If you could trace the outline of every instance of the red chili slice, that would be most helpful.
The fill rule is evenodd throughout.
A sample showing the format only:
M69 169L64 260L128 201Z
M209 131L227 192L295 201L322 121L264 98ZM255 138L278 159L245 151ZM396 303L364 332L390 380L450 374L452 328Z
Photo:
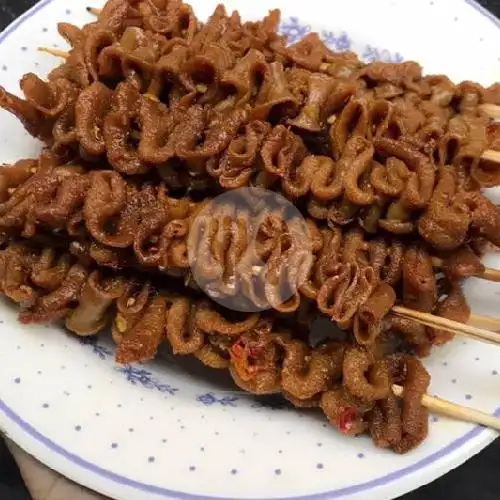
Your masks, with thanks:
M351 407L345 407L342 411L339 417L339 430L344 433L349 433L352 429L352 425L354 421L357 417L357 413L355 409Z

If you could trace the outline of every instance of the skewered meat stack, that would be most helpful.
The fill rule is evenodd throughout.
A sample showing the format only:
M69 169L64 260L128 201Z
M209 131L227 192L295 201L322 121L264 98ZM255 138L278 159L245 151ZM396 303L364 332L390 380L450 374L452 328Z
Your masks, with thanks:
M429 383L429 376L418 360L407 354L394 354L376 357L373 352L351 345L330 341L313 348L293 337L293 332L280 328L277 320L263 314L254 313L241 320L227 319L207 300L156 287L139 276L105 271L77 260L69 253L26 243L10 243L0 254L0 277L3 293L24 307L19 319L24 323L65 319L66 327L80 335L92 335L111 325L119 362L144 361L153 357L161 341L168 341L176 354L192 354L209 367L228 370L240 388L255 394L281 393L299 407L321 407L331 423L345 433L354 435L369 431L378 445L404 452L418 444L427 434L428 415L419 402ZM402 410L391 391L391 381L403 384L405 395Z
M79 335L94 335L111 325L119 363L144 362L154 357L161 342L168 342L177 355L192 355L211 368L228 369L239 388L254 394L281 394L298 407L320 407L334 427L347 434L370 433L376 445L404 453L418 445L427 435L428 414L420 402L431 380L418 358L453 337L446 331L425 326L390 312L395 304L466 323L471 314L461 290L461 280L485 271L479 259L487 246L500 244L500 210L479 191L500 183L491 152L500 149L500 131L489 119L485 105L500 104L500 85L484 88L469 81L456 85L442 75L423 76L418 63L362 63L353 53L332 53L314 33L290 47L278 33L279 11L273 11L259 23L245 23L219 6L206 24L197 20L190 6L176 0L147 2L110 0L96 21L81 29L63 22L58 29L72 47L64 63L51 72L46 82L31 73L21 79L24 100L0 88L0 106L16 115L31 134L45 146L38 160L23 160L0 171L0 228L4 247L0 255L0 285L4 294L22 306L20 321L29 323L64 319L67 328ZM302 212L308 241L293 239L298 220L286 220L283 211L271 210L257 225L249 213L220 211L211 205L219 194L245 187L265 188L285 197ZM311 347L303 333L317 316L325 316L346 333L344 342L325 340ZM238 315L211 300L243 295L259 312ZM248 254L248 234L253 233L261 265L257 271ZM284 275L291 286L289 297L282 297L279 285ZM402 400L393 393L393 384L403 385Z
M246 239L252 219L242 219L227 226L222 213L202 211L206 201L195 203L186 198L177 199L166 195L164 188L128 183L117 172L96 170L85 172L73 166L58 166L53 155L44 152L39 162L23 161L3 171L4 201L0 205L0 228L5 235L29 238L54 234L68 242L76 254L83 254L101 266L112 268L134 268L187 277L194 268L200 270L197 277L217 283L222 279L234 285L223 292L237 295L245 291L259 310L254 271L234 263L253 265L253 260L245 257L248 243ZM483 268L478 257L469 246L463 245L452 255L445 254L445 278L436 279L430 250L423 242L407 242L398 236L372 237L359 227L333 228L311 218L306 221L307 241L294 240L288 249L280 242L290 229L278 213L270 213L256 233L258 257L269 273L278 275L295 270L296 294L281 302L279 293L268 283L264 290L266 302L282 313L293 313L305 301L315 301L320 311L344 328L353 326L358 340L367 345L379 334L384 318L396 301L396 289L402 288L402 304L426 312L436 312L452 319L467 321L469 312L458 284L460 279L480 273ZM297 245L312 253L310 260L300 260L304 254ZM371 308L374 302L378 306L366 316L362 312ZM188 255L190 246L197 251L191 260ZM450 300L437 302L447 294Z

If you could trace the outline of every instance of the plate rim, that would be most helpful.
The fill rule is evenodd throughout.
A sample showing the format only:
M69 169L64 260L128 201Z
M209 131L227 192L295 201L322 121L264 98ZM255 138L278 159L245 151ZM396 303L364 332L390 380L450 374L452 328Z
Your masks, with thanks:
M130 488L134 491L148 494L171 500L226 500L228 498L187 493L141 482L100 467L82 458L59 445L38 431L11 408L0 398L0 430L25 451L56 471L62 471L66 477L103 494L114 495L111 486ZM477 425L471 428L464 434L437 451L408 466L369 481L324 492L297 496L278 497L273 500L332 500L372 491L376 494L378 489L395 485L404 478L419 471L428 471L423 484L427 484L462 464L482 450L496 438L496 433ZM60 0L41 0L8 25L0 34L0 45L23 24L50 4ZM500 29L500 20L475 0L456 0L470 6L480 15L487 19ZM494 415L500 417L500 406L495 410ZM400 495L410 490L400 487ZM464 454L456 455L457 450L464 450ZM432 464L440 465L433 469L429 468ZM13 423L14 428L8 426Z

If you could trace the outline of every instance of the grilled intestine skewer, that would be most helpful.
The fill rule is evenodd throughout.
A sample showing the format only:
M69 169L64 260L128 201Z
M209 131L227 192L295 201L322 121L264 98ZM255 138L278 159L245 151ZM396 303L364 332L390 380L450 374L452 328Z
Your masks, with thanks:
M195 356L208 367L229 370L236 384L245 391L255 394L281 393L297 407L320 407L334 427L349 435L369 432L377 445L403 453L417 446L427 434L428 415L423 406L433 408L437 405L449 415L476 421L484 425L494 426L498 423L477 412L457 407L450 413L451 405L425 395L430 378L418 360L409 355L393 354L378 355L363 348L331 341L312 349L289 333L275 328L272 321L264 315L250 314L243 318L226 319L210 302L155 287L136 277L113 273L104 273L50 247L38 248L32 244L10 243L0 253L0 290L13 301L22 304L20 319L23 323L44 322L65 319L66 327L82 336L95 335L112 322L113 337L117 345L117 360L124 363L147 360L155 356L160 342L169 341L175 354ZM402 397L403 412L396 411L395 396Z
M90 50L95 60L86 60L87 64L95 65L103 46L117 40L130 27L136 35L142 30L148 30L178 39L184 46L200 52L205 63L213 66L214 60L213 53L205 54L202 38L209 32L211 41L215 41L223 48L237 52L243 45L227 43L232 38L244 38L253 30L254 39L259 38L258 50L262 51L269 62L284 61L286 66L301 69L295 75L297 80L304 76L303 70L316 73L321 71L339 80L347 80L351 78L366 79L368 83L360 86L361 91L366 86L377 87L376 97L398 100L406 92L413 94L425 93L426 113L432 112L432 105L451 108L455 106L462 112L470 114L471 109L498 105L497 86L485 90L468 81L456 86L440 74L423 78L420 66L413 62L390 64L379 62L364 64L352 53L333 53L321 42L317 34L311 33L294 45L286 47L286 39L272 32L279 26L279 11L274 11L260 23L241 23L239 16L229 16L220 5L206 24L200 23L196 26L196 19L190 7L180 2L169 5L167 12L160 7L137 8L123 1L108 6L101 12L97 22L90 25L82 37L92 38L93 33L108 29L118 38L113 40L97 36L100 46L96 47L96 51ZM120 75L121 79L127 76L127 68L134 68L141 78L155 66L154 48L159 38L150 39L151 47L145 37L133 37L127 36L122 48L124 74ZM74 62L79 58L77 43L80 39L76 36L68 36L67 31L74 34L79 28L69 29L68 24L60 31L71 43ZM303 110L312 124L317 118L318 102L310 102ZM427 130L429 137L436 138L439 118L436 114ZM212 35L222 25L229 29L223 37ZM110 51L120 60L120 47L116 46ZM130 62L124 61L134 49L140 49L130 57ZM222 76L220 68L214 66L215 75ZM177 31L183 22L189 29ZM148 58L146 62L141 60L146 50ZM229 63L229 70L235 64L234 60ZM300 88L300 92L307 93L307 88ZM87 49L94 48L93 44L89 42ZM91 80L96 80L95 69ZM173 66L168 66L168 70L174 70ZM295 86L302 87L303 81ZM316 100L321 96L317 91Z
M329 123L332 129L338 126L336 122L340 123L344 119L342 116L342 106L351 99L351 107L359 106L362 102L362 98L355 98L354 92L354 88L345 83L340 83L335 87L332 82L330 85L334 97L329 98L333 101L338 101L341 105L330 106L334 113L325 118L323 124L321 121L321 108L327 106L326 101L317 102L313 104L305 104L297 117L288 120L289 124L294 125L294 131L306 134L311 133L319 133L323 127L325 131ZM472 118L465 115L466 120L462 123L453 123L451 127L450 137L453 136L451 140L465 140L459 137L469 127L485 127L486 131L487 122L482 124L476 119L477 117ZM390 121L389 112L384 107L390 109L395 108L400 112L399 108L390 101L382 99L377 99L373 101L375 106L373 111L368 110L368 119L370 114L375 115L381 112L388 115L385 119L388 124ZM478 155L476 150L474 155L486 162L495 164L500 162L500 152L492 149L483 149ZM298 103L295 97L288 91L283 91L283 96L274 103L268 103L266 117L275 105L282 105L285 101L289 103L291 107L298 108ZM493 119L497 119L499 106L490 103L478 105L476 110L478 114L488 116ZM328 88L327 82L322 81L320 76L315 77L311 72L310 81L310 92L320 93ZM60 57L67 59L69 57L69 53L56 49L42 47L38 50ZM155 100L159 106L159 99L151 89L143 92L144 97ZM293 89L293 76L288 83L282 78L281 86L286 85L290 85ZM262 110L251 115L255 118L262 119ZM421 143L421 147L429 149L430 145L425 145L420 138ZM475 145L470 148L469 154L479 146ZM39 87L38 91L42 91L41 82L38 82ZM306 124L305 116L309 117L309 123ZM335 143L334 147L338 148L341 144ZM439 132L441 136L446 135L445 132ZM308 89L300 89L304 92L308 92ZM384 124L382 119L378 125ZM374 133L378 134L380 133L377 129ZM203 85L199 84L200 90ZM478 135L474 130L473 134ZM401 112L405 111L401 107ZM463 118L459 114L458 118ZM279 83L274 82L275 86ZM303 112L304 117L300 116ZM414 137L412 141L417 140ZM127 80L124 76L123 80ZM217 109L217 102L215 106Z
M130 224L133 219L137 230L141 221L128 214L131 210L140 211L139 207L134 208L141 198L145 208L151 204L156 205L161 213L165 212L165 223L175 219L184 219L202 210L211 199L194 204L188 197L178 198L167 196L168 183L157 186L128 180L109 170L85 170L76 163L65 164L57 155L45 150L38 160L22 160L10 167L6 166L0 170L0 199L1 231L8 234L9 228L22 230L27 236L36 230L36 224L58 231L75 216L88 217L78 210L84 206L89 218L96 210L104 212L99 216L105 220L112 217L124 218L121 224ZM474 247L478 241L490 239L493 244L497 243L500 230L500 209L478 191L456 193L455 177L447 169L432 193L430 204L417 222L421 230L420 234L432 250L430 266L442 269L452 280L476 275L495 282L499 273L483 266ZM343 228L332 223L327 225L333 231L348 231L351 235L350 251L369 252L368 240L376 242L378 236L392 244L401 241L398 234L373 235L355 224ZM320 238L321 227L326 227L323 223L308 218L311 240ZM449 205L444 199L454 192L453 202L464 195L463 201L456 205L462 211L455 213L455 205ZM119 248L128 247L105 240L104 233L96 239L106 245ZM113 208L104 205L97 208L94 203L101 204L104 197L112 200L117 206ZM158 229L149 231L161 233L161 223ZM334 244L339 246L338 236ZM471 203L471 208L467 207L466 203ZM122 201L115 202L114 197ZM36 201L35 206L29 201Z
M153 358L161 342L168 341L176 355L193 355L209 367L229 370L236 384L245 391L258 395L280 393L298 407L320 407L334 426L346 434L353 435L371 432L377 445L391 448L400 453L408 451L419 444L427 434L428 415L419 400L426 392L430 378L420 362L411 356L398 354L379 356L366 349L332 341L328 341L313 349L284 330L276 329L270 319L257 313L238 318L227 318L205 298L201 300L155 287L142 280L115 273L108 274L77 261L68 254L59 254L49 247L39 250L30 245L11 243L0 254L0 286L3 293L23 307L20 317L22 323L45 322L63 318L68 328L80 335L94 335L112 322L112 333L117 346L117 361L123 363L143 361ZM406 392L402 400L403 408L408 408L396 420L386 421L385 407L395 401L391 383L403 386ZM377 418L372 420L371 411L377 412ZM394 424L399 431L392 435ZM364 376L365 369L372 374Z
M163 189L128 183L113 171L84 172L73 166L57 166L57 159L45 152L38 163L26 160L1 171L0 229L6 237L17 236L31 237L53 231L76 245L75 249L92 258L100 265L113 268L130 267L168 271L178 276L189 276L189 267L195 272L199 268L204 283L229 297L236 296L253 284L255 275L239 267L239 263L246 262L244 255L248 228L254 223L240 212L239 221L245 226L224 225L226 213L202 212L208 201L196 204L187 199L178 200L167 196ZM367 241L359 228L349 229L343 233L339 228L318 227L311 219L306 226L305 240L292 241L292 247L282 250L283 239L294 229L285 224L279 212L264 221L255 234L261 265L267 265L271 274L283 275L284 270L295 269L302 282L290 281L294 291L291 299L284 298L266 283L264 288L266 305L283 313L296 312L304 298L316 304L319 310L343 327L349 327L352 321L359 342L370 344L380 332L383 320L397 301L395 289L401 282L403 286L403 304L414 309L466 323L470 314L459 284L461 279L479 274L483 268L478 256L466 247L448 256L444 268L450 289L444 292L446 300L438 302L440 295L431 256L421 244L413 244L405 248L401 240L378 238ZM448 324L437 331L441 343L451 338L449 330L460 326ZM229 251L222 259L217 250L222 243L214 244L223 234ZM475 330L475 334L494 342L497 338L490 332ZM311 259L303 259L308 243L312 252ZM190 242L195 251L194 259L189 257ZM258 291L246 296L250 299L259 296ZM344 286L344 294L336 294Z
M500 120L500 106L493 104L484 104L479 107L487 116L494 120ZM45 53L52 55L59 58L66 59L70 56L69 52L49 47L39 47L38 50ZM481 154L483 159L495 163L500 163L500 151L488 150ZM97 16L98 16L101 10L91 7L87 7L87 11ZM327 119L328 123L332 124L335 122L336 116L332 115Z

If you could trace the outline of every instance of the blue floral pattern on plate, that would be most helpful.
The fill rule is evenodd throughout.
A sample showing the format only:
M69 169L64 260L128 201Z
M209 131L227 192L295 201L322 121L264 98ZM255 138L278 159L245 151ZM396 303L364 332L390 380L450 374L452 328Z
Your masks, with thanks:
M125 375L126 379L133 385L140 385L148 389L154 389L160 392L169 394L173 396L180 390L168 384L157 381L154 377L151 372L142 368L130 365L117 367L115 368L117 371Z
M124 375L128 382L134 385L140 385L146 388L158 390L160 392L174 395L179 389L175 388L168 384L157 381L152 374L152 373L140 367L129 365L125 366L115 367L116 370ZM100 359L104 360L114 355L113 349L107 346L100 344L97 337L93 336L94 337L79 337L79 343L92 347L92 352L97 355Z
M333 50L341 52L350 50L352 45L352 41L346 32L342 32L338 34L334 32L330 31L322 31L321 38L326 45Z
M209 392L204 394L197 396L196 400L206 406L212 406L216 405L236 407L235 402L241 398L234 396L226 396L220 397L216 395L212 392Z
M282 23L279 29L280 33L286 36L289 43L294 43L298 41L308 33L311 32L311 26L302 23L298 17L288 17ZM403 56L398 52L394 53L386 49L374 47L371 45L366 45L364 49L360 52L360 57L367 62L381 61L386 62L395 63L403 61ZM352 50L353 42L349 35L345 32L337 32L323 30L321 33L321 38L326 45L331 49L340 52Z
M91 346L93 353L97 355L100 359L104 360L108 357L112 355L113 353L112 349L106 346L99 344L96 337L80 337L79 340L81 344Z
M311 27L308 25L303 25L297 17L291 17L282 22L279 29L280 33L286 36L289 43L294 43L301 39L304 36L311 31Z
M393 63L399 63L403 61L403 56L399 52L393 53L385 49L379 49L374 47L368 44L362 54L362 57L365 61L370 62L377 61L381 61Z

